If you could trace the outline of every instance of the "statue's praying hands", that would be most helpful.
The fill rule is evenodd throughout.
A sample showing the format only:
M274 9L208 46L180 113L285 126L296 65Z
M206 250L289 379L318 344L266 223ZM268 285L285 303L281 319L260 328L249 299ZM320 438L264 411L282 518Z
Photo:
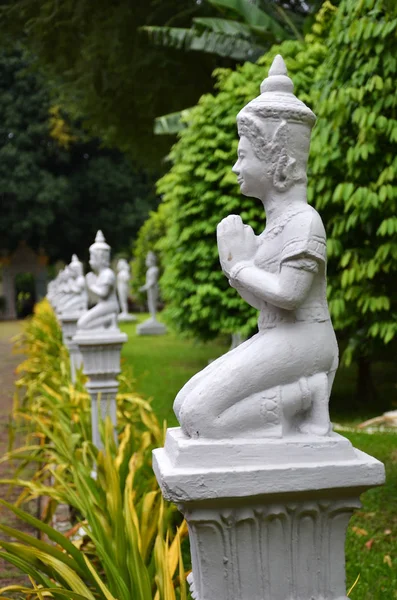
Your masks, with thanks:
M229 215L218 224L217 231L217 239L220 262L224 273L228 278L233 267L239 263L243 263L247 261L253 261L258 248L258 239L249 225L245 225L239 215Z

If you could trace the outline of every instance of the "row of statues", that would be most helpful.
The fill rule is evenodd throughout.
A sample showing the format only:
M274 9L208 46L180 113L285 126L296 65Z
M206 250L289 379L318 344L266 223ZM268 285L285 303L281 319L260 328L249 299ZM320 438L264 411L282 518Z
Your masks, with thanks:
M130 267L126 259L120 259L117 264L117 277L110 265L110 256L111 248L107 243L102 231L98 231L94 243L89 247L91 271L84 277L83 265L75 254L72 258L70 264L60 271L55 279L49 283L47 296L59 316L72 313L80 315L76 326L81 330L116 328L117 322L135 321L136 317L128 312L128 302L129 288L131 276ZM157 321L156 317L158 298L158 283L159 271L155 254L149 251L146 261L147 268L146 283L141 288L147 295L150 318L138 328L140 334L151 334L154 325L164 334L165 327ZM94 306L88 310L89 298Z
M238 158L233 168L243 195L260 199L266 214L266 227L259 236L236 215L227 216L218 226L217 239L221 267L230 284L243 299L259 311L258 333L215 361L188 381L176 397L174 409L185 435L194 438L255 437L280 437L297 433L326 436L330 433L328 402L338 362L338 348L328 309L326 295L326 235L320 216L307 201L307 166L311 130L315 122L314 113L295 96L283 59L278 55L261 87L261 94L242 109L237 118L239 135ZM110 268L110 248L99 230L94 244L90 248L90 265L93 271L84 278L88 289L98 303L79 318L78 329L108 328L116 325L119 311L115 275ZM55 296L61 304L60 310L85 303L85 293L81 265L76 257L60 276ZM141 289L147 292L151 316L147 324L148 332L158 333L156 315L158 269L153 253L148 253L146 285ZM122 297L129 278L123 264L118 296Z

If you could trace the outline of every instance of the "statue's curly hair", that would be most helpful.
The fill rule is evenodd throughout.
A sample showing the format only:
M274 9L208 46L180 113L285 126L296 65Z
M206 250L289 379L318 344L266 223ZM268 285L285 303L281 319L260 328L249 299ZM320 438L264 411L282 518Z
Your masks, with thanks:
M242 111L238 117L238 129L240 137L243 136L249 140L257 157L262 161L269 177L272 177L274 186L279 191L285 191L295 184L307 181L306 170L299 167L295 158L289 151L288 146L289 129L286 119L280 119L274 132L270 133L266 131L266 121L258 114L248 111Z

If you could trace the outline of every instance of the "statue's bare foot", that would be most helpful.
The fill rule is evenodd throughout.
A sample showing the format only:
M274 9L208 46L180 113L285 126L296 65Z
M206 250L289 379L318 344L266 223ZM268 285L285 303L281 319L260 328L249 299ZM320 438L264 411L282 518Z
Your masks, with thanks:
M310 421L302 424L299 428L301 433L313 435L318 436L325 436L329 434L331 428L329 422L322 424L315 423Z
M312 377L309 382L310 391L312 395L312 405L308 412L306 418L299 427L301 433L322 436L329 435L331 428L328 405L329 404L328 387L328 377L326 373L318 373Z

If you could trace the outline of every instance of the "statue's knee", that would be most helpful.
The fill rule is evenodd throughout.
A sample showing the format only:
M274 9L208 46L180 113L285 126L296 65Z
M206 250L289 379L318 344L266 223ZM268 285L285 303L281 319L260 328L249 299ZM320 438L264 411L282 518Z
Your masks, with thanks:
M179 410L179 415L178 419L184 432L191 437L204 437L210 425L214 418L210 411L203 401L202 397L192 392L184 401Z
M77 324L77 328L84 328L86 324L86 320L85 315L83 315L78 319Z
M175 398L173 406L173 410L179 422L180 422L180 414L181 408L186 396L182 388Z

